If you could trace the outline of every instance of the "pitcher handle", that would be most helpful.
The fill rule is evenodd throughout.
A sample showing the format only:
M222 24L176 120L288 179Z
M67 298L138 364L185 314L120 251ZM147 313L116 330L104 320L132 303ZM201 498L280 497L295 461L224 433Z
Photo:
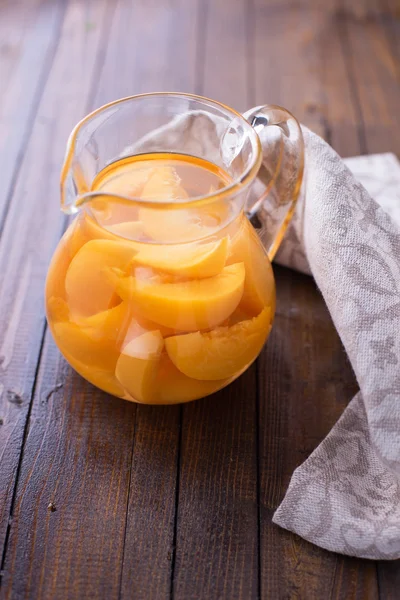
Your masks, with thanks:
M295 208L302 181L304 168L304 142L302 132L299 124L295 117L287 110L275 105L265 105L250 109L244 113L244 117L256 131L261 141L263 160L254 188L258 198L247 208L247 215L255 227L267 252L269 259L272 261L278 249Z

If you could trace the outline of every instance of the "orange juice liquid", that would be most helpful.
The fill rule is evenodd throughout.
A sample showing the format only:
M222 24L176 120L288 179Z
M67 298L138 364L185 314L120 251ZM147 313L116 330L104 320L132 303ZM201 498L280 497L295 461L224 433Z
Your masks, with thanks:
M100 388L117 396L147 404L166 404L189 401L217 391L239 376L257 357L269 333L275 309L275 287L271 266L253 229L241 211L236 215L232 210L232 201L225 189L231 182L229 175L212 163L189 156L157 153L126 158L104 169L95 179L92 189L100 192L83 209L61 240L51 263L46 284L46 302L48 321L56 343L67 360L81 375Z

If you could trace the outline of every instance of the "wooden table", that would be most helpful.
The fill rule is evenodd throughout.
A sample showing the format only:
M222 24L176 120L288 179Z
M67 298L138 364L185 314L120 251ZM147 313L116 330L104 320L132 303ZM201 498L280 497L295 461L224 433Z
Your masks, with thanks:
M305 460L331 428L358 387L322 299L311 278L277 267L278 311L273 333L257 364L225 391L186 406L151 408L113 399L82 380L61 358L46 327L43 308L43 287L47 266L65 224L59 209L59 174L67 137L73 125L88 111L115 98L145 91L169 89L201 93L242 109L266 102L282 104L322 135L343 155L389 151L400 153L399 108L400 10L398 0L335 1L313 0L0 0L0 357L0 490L1 598L24 599L245 599L395 599L400 595L400 564L351 559L320 549L271 524L272 514L282 499L294 469Z

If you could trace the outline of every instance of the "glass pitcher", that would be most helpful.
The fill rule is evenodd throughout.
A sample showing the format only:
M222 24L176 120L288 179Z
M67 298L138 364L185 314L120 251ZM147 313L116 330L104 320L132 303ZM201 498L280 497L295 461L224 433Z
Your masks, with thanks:
M258 107L242 115L217 102L189 94L157 93L130 97L110 103L85 117L75 128L70 136L61 177L61 208L66 214L77 214L58 245L50 265L46 285L46 310L49 326L60 351L75 370L94 385L115 396L146 404L170 404L190 401L215 392L239 377L258 356L269 334L275 311L275 285L271 263L295 205L302 178L304 153L301 130L295 118L284 109L273 106ZM262 244L251 223L260 226Z

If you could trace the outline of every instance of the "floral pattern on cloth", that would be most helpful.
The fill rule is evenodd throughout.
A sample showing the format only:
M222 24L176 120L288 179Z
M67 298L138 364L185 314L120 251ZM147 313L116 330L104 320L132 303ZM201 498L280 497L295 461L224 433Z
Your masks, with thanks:
M324 548L349 555L373 559L400 559L400 166L395 157L389 154L347 159L348 165L367 186L377 200L373 199L333 149L314 133L303 127L306 151L306 177L295 215L277 256L277 262L312 273L327 305L356 375L360 391L350 403L336 425L306 461L295 470L284 499L272 518L275 523Z
M360 390L331 431L305 462L296 469L284 498L273 517L275 523L326 549L349 555L373 559L400 559L400 166L393 154L386 154L342 160L334 150L316 134L303 126L306 157L305 176L296 209L276 258L277 263L313 275L322 294L356 375ZM187 153L206 155L211 160L220 158L219 140L226 124L199 111L180 115L125 150L125 154L185 146ZM260 211L261 226L266 230L273 215ZM256 181L254 188L257 195L261 182Z

